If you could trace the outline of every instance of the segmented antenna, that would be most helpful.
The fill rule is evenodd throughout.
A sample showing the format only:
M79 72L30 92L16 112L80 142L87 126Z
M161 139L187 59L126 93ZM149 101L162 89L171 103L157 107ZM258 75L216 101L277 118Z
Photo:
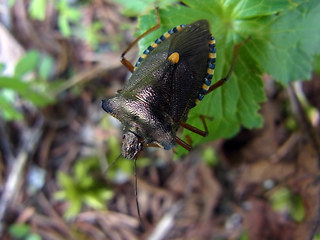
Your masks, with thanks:
M144 227L141 217L139 205L138 199L138 195L137 180L137 170L136 166L137 156L135 156L134 159L134 169L135 185L135 197L137 210L139 218L140 226L141 230L145 229L144 228Z

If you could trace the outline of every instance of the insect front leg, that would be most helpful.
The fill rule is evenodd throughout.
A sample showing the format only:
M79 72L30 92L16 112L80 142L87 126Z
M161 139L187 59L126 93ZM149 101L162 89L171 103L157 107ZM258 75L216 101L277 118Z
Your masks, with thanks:
M131 62L126 59L125 56L130 49L135 45L139 42L138 41L150 33L156 30L160 27L160 22L159 9L157 8L155 9L157 18L157 24L142 34L133 41L121 55L121 63L131 72L132 72L134 71L134 67Z

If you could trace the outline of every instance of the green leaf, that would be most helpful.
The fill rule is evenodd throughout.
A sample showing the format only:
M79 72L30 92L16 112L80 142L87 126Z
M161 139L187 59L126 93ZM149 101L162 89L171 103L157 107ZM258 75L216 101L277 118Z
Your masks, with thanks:
M218 162L217 153L216 155L215 149L211 147L207 147L202 153L202 157L205 163L206 163L210 166L213 166L217 164Z
M63 190L55 193L55 199L60 200L66 200L69 202L70 206L65 214L65 218L70 218L75 217L81 210L83 203L93 208L98 209L106 208L105 201L111 198L113 195L112 191L108 189L99 177L95 178L96 174L100 169L99 163L99 159L95 156L90 156L81 159L76 163L73 176L71 176L61 172L58 173L58 180L60 185Z
M32 82L23 82L18 79L13 77L14 78L0 76L0 87L11 89L15 91L19 94L24 98L30 101L37 106L45 106L53 102L53 100L49 95L36 90L32 89Z
M216 37L217 59L215 73L213 81L217 81L224 77L230 68L234 53L233 47L249 38L240 48L235 68L230 78L226 84L205 97L198 106L192 109L189 114L188 123L200 129L204 128L198 115L213 116L213 120L206 119L209 131L209 137L203 138L187 131L183 132L192 136L193 145L221 138L228 138L237 133L242 126L250 129L262 126L263 119L258 112L261 104L265 99L263 84L261 77L262 73L268 73L284 84L294 80L309 78L311 74L314 54L320 52L319 44L320 40L320 2L316 0L305 1L299 0L294 1L278 0L271 1L265 0L228 0L223 1L207 0L184 0L183 2L186 6L179 5L169 6L165 9L160 9L161 28L146 36L139 42L140 52L147 48L152 42L165 32L174 27L181 24L188 24L200 19L207 19L210 24L212 34ZM153 10L152 13L139 18L139 29L137 36L141 34L156 24L156 17ZM179 149L178 154L183 151Z
M64 212L64 217L67 219L71 219L75 217L81 210L82 206L82 202L81 202L82 200L78 198L79 199L74 198L72 202L70 202L70 204L68 208L67 207L65 214Z
M320 240L320 233L318 233L314 236L313 240Z
M41 236L40 236L37 234L33 233L29 235L26 237L26 240L41 240L42 239Z
M242 232L240 236L239 236L237 240L250 240L249 235L247 231L243 231L245 232Z
M261 63L260 64L266 73L271 75L285 85L292 81L308 79L311 77L313 57L315 53L320 53L319 44L320 46L320 17L319 13L320 9L320 2L316 0L312 0L310 1L306 1L295 8L291 9L271 18L272 22L265 25L260 34L256 36L257 40L250 43L248 45L252 50L251 56Z
M65 200L67 196L66 191L62 190L63 191L58 191L54 193L54 199L59 200Z
M173 4L178 2L178 0L164 0L160 1L156 0L137 0L133 1L123 0L115 0L115 2L117 2L124 6L124 10L123 14L127 15L128 16L134 16L143 14L157 7L161 8L165 8L167 6L173 5Z
M9 6L12 7L14 5L15 1L16 0L9 0Z
M52 58L53 57L47 56L42 57L42 58L39 64L39 76L43 79L48 79L50 75L52 72L54 62Z
M69 6L67 1L65 0L60 0L56 2L55 6L57 9L59 13L58 20L58 25L60 29L62 34L66 37L70 37L71 35L71 28L69 24L69 22L76 23L81 18L81 14L79 10L76 8L72 6Z
M285 188L281 188L276 191L270 196L270 200L272 205L275 210L286 213L289 213L294 220L298 222L302 221L304 217L305 213L304 207L301 196L292 193L289 189Z
M99 193L99 197L105 200L107 200L111 199L114 195L112 191L107 189L102 189Z
M198 106L192 109L189 114L188 123L199 128L204 128L199 116L203 115L214 118L214 120L207 119L207 123L209 130L209 136L205 138L199 136L191 133L194 145L204 142L220 138L230 137L237 133L242 125L248 128L258 127L262 126L262 117L257 113L260 107L260 103L265 100L265 96L263 88L263 84L260 77L261 71L257 62L250 55L250 50L245 44L240 49L235 68L231 77L225 85L203 99ZM165 10L160 10L161 18L161 28L156 32L149 35L140 41L140 46L142 51L164 32L178 25L191 23L202 18L207 19L211 27L211 31L216 38L217 54L217 60L214 81L217 81L225 76L231 65L233 54L233 47L250 36L249 31L256 31L256 26L252 24L252 20L243 20L236 18L242 13L236 14L235 9L240 1L228 1L228 3L232 2L234 4L226 5L217 1L185 1L183 2L193 8L183 6L169 7ZM154 15L148 15L140 18L139 23L140 34L145 31L157 23ZM249 21L243 33L238 29L242 22ZM258 10L254 10L254 14L257 14ZM191 134L186 130L184 134ZM181 153L181 148L178 153Z
M103 28L103 24L100 22L93 22L92 25L85 29L84 34L84 36L83 36L87 42L91 45L91 47L95 49L98 46L100 38L99 31Z
M32 0L30 4L29 12L31 17L34 19L38 20L42 20L41 21L45 19L46 7L46 0Z
M29 234L30 230L30 229L29 225L25 224L14 224L9 227L9 231L10 235L16 238L21 238L25 237Z
M31 72L32 71L36 68L38 62L39 56L39 52L33 50L28 52L20 59L20 60L17 64L15 70L14 76L18 78L20 78L27 73Z
M3 74L4 70L5 70L6 66L4 63L0 63L0 74Z
M67 11L65 13L66 16L68 17L69 21L74 22L78 21L80 19L81 15L78 9L74 9L73 7L69 7Z
M7 99L3 93L3 91L1 91L0 94L0 107L2 115L3 118L4 116L4 119L9 121L12 120L21 120L23 119L23 115L18 111L16 110L11 101Z
M305 211L303 201L301 196L294 194L291 199L290 204L290 213L292 217L295 221L299 222L303 221L303 220L305 216Z
M314 71L319 75L320 75L320 54L319 54L315 56L313 64Z
M105 208L105 204L103 200L96 197L97 196L86 195L84 199L84 202L89 206L95 209L101 209Z
M272 15L296 5L296 3L288 1L282 0L273 0L272 2L263 0L251 0L249 1L230 1L230 5L235 5L231 7L233 8L233 12L236 16L236 18L241 19L247 19L255 17L267 16Z
M152 164L151 159L146 157L139 157L139 161L136 162L136 166L139 168L147 167L151 165L149 164ZM131 165L135 163L131 162Z
M61 31L62 35L66 37L70 37L71 33L70 27L68 21L68 20L65 16L61 15L59 15L58 20L58 25Z
M65 188L68 188L73 187L74 183L73 185L73 179L71 177L64 173L59 171L58 174L58 180L59 184Z

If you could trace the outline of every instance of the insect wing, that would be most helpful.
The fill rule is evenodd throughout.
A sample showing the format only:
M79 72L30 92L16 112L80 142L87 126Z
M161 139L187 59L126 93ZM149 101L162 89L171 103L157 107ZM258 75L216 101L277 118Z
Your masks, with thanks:
M195 106L195 102L202 87L206 73L209 50L209 43L210 35L208 23L205 19L199 21L187 26L180 32L173 36L169 51L169 55L175 52L179 53L179 61L173 74L172 81L172 90L170 104L170 114L175 122L179 123L185 120L190 109Z
M123 91L127 91L130 95L139 97L148 103L150 107L167 113L172 117L175 122L179 122L194 104L203 83L206 72L209 49L209 43L210 34L207 20L202 20L186 26L166 39L149 53L132 75ZM179 59L177 63L169 62L168 57L173 53L179 53Z
M168 113L172 94L172 78L175 67L172 65L168 59L168 56L171 39L169 38L165 40L151 52L147 56L135 70L132 75L128 80L125 86L121 92L121 94L127 98L137 98L137 99L145 102L150 108L157 112Z

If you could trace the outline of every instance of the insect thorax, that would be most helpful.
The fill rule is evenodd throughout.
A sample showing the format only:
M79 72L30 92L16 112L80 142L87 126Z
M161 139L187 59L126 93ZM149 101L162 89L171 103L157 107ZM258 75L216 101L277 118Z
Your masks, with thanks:
M162 147L167 150L171 149L174 145L175 131L173 131L173 121L164 112L158 111L150 107L147 103L136 98L123 97L122 92L114 97L110 99L104 100L102 104L104 110L109 113L120 121L124 127L124 134L127 134L129 132L134 133L144 144L148 144L152 142L158 143Z

